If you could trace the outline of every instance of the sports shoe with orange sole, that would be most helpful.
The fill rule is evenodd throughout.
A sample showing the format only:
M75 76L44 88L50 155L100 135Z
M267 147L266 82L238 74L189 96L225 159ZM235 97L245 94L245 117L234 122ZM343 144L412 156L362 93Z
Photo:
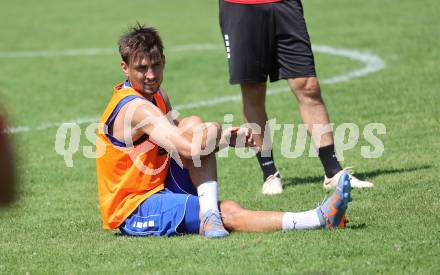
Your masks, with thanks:
M345 228L347 221L345 214L348 204L351 200L350 191L351 193L351 185L349 173L345 173L341 173L336 189L332 196L329 198L316 209L322 226L327 229L341 229Z

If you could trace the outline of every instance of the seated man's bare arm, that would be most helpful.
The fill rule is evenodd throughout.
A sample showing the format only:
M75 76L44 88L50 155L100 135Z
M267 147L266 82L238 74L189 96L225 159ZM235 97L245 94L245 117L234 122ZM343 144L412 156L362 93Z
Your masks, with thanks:
M252 134L251 130L248 128L232 127L227 129L223 129L221 134L221 138L216 145L216 151L228 146L237 147L255 147L255 142L253 141ZM165 91L161 90L162 97L164 100L167 110L168 115L173 109L168 96ZM175 125L180 126L181 119L177 116L172 116L172 119ZM208 122L204 124L209 124Z
M168 117L162 113L160 109L153 104L147 101L139 99L135 99L123 107L117 117L114 127L114 131L127 138L127 130L132 141L143 134L147 134L151 140L168 151L169 153L176 152L183 157L188 158L200 155L208 145L213 147L212 151L216 148L220 139L220 128L218 124L210 123L205 123L201 128L197 137L193 134L187 132L174 125L174 123L169 121Z

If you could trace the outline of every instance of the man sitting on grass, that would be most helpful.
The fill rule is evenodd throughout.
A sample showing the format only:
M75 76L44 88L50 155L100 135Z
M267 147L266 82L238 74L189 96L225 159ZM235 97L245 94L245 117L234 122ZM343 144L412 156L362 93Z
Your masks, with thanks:
M315 209L301 213L285 212L253 211L242 208L238 203L231 201L218 202L217 169L215 152L226 146L255 146L249 129L236 127L222 130L218 123L204 122L200 117L194 116L181 119L166 114L172 113L170 101L161 86L165 63L161 38L155 29L137 25L121 37L118 44L122 60L121 67L127 80L116 86L113 95L100 120L101 125L98 131L97 152L100 156L97 160L97 170L99 199L104 229L119 229L123 234L133 236L168 236L187 233L197 233L208 238L225 237L230 231L259 232L279 230L326 228L345 228L345 213L350 197L351 186L349 177L346 173L339 181L337 189L327 201Z

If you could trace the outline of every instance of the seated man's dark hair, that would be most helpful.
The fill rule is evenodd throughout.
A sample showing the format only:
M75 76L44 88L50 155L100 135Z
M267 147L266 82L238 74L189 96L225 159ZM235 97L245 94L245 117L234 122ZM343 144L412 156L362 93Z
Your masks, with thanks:
M128 32L121 36L118 42L119 52L123 61L128 65L139 58L147 57L153 60L159 60L164 58L163 49L164 49L162 41L156 29L152 27L146 27L138 22L136 25L130 28Z

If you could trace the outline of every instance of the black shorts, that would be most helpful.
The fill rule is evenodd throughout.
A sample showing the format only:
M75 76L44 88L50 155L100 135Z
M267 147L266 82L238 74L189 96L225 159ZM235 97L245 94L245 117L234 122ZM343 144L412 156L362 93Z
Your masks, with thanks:
M300 0L285 0L281 2L262 4L234 4L219 0L220 24L226 49L229 64L230 84L236 84L257 83L266 82L269 75L271 83L281 79L316 76L314 59L303 13L303 8Z

